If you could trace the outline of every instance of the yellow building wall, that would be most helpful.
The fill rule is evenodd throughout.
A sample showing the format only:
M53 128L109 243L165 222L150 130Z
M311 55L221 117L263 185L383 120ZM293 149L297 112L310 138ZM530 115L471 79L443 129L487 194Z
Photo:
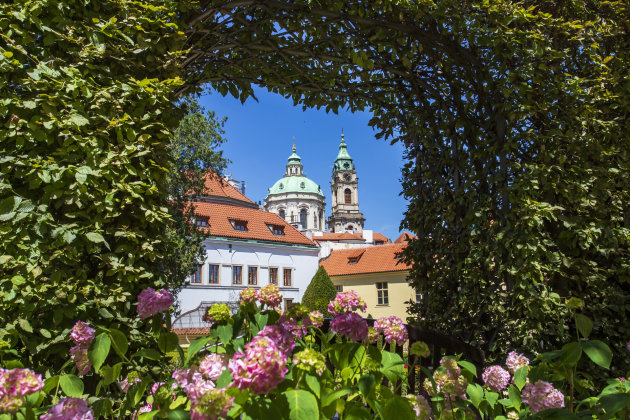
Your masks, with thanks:
M366 315L370 314L373 318L377 318L394 315L400 318L405 322L408 315L406 302L411 301L415 302L416 296L415 291L407 282L408 271L400 271L396 272L377 273L337 276L329 276L335 286L339 285L343 285L343 291L354 290L363 298L367 305ZM385 281L388 285L389 305L378 305L376 283Z

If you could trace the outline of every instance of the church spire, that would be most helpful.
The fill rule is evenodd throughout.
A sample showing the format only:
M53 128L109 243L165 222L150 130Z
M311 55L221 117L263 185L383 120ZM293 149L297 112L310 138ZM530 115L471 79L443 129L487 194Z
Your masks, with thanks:
M345 136L342 131L341 137L341 141L339 147L339 152L337 157L334 162L334 167L333 172L342 171L349 171L354 170L354 166L353 161L349 154L348 155L347 146L345 142Z
M297 155L296 150L295 141L295 137L292 139L294 140L292 150L292 154L289 156L287 165L286 166L286 176L301 176L302 172L303 166L301 162L301 158Z

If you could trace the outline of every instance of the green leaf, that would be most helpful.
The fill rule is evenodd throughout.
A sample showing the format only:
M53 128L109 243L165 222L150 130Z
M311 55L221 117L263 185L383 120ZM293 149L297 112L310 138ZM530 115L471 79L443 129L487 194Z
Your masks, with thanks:
M519 392L524 386L527 382L527 376L529 368L528 366L523 366L517 370L514 374L514 385L518 388Z
M89 232L86 234L86 238L90 241L94 243L104 243L109 249L109 246L102 235L100 233L94 232Z
M485 398L489 405L490 405L493 409L499 397L499 394L495 392L488 391L486 390L485 394Z
M88 358L92 364L95 371L99 371L102 365L106 359L109 353L111 344L111 340L109 336L106 332L104 332L95 337L88 351Z
M72 397L79 398L83 395L84 385L80 378L71 374L67 374L63 375L59 378L59 384L62 390L67 396Z
M59 383L60 376L56 375L51 377L50 377L45 380L42 390L45 393L49 393L53 390L56 389Z
M224 325L219 325L217 328L217 333L220 341L224 346L230 342L233 336L233 328L231 324L228 324Z
M407 399L397 395L394 395L393 397L387 400L383 412L385 419L410 419L415 418L415 414L412 407L410 402Z
M473 363L467 361L461 360L457 361L458 365L462 367L465 370L469 372L475 377L477 376L477 372L476 367Z
M212 339L212 338L208 336L206 337L201 337L194 341L188 346L187 353L186 364L204 348Z
M608 346L601 341L597 340L588 340L590 341L583 342L582 345L584 351L591 360L596 364L607 369L609 368L612 360L612 352Z
M469 384L466 391L471 401L476 408L478 408L483 398L484 392L483 388L478 384Z
M508 395L512 406L518 411L519 411L522 403L522 398L520 390L515 387L514 385L510 385L508 389Z
M126 335L120 331L116 329L108 329L108 333L113 343L114 351L123 359L128 349L128 341Z
M599 405L604 409L606 414L604 418L609 418L613 416L617 413L625 408L630 407L630 394L622 393L613 393L611 394L607 394L603 396L599 399Z
M169 332L162 332L158 339L158 347L164 354L170 351L175 350L178 344L178 337L175 333Z
M370 393L374 390L375 386L375 378L373 374L365 374L359 378L358 385L358 387L361 393L366 396L370 395Z
M232 382L233 378L229 369L225 369L217 379L216 383L216 387L219 388L224 388Z
M160 360L164 357L161 353L154 349L142 349L135 353L134 353L132 357L134 358L138 357L142 357L146 358L150 360Z
M313 394L305 390L293 390L284 391L282 395L287 399L289 408L288 418L291 420L319 420L319 411L317 401Z
M182 409L178 409L176 410L170 411L168 414L168 419L171 420L189 420L190 416L188 412Z
M88 124L89 122L90 121L81 115L75 113L70 115L69 120L75 125L80 127Z
M321 389L320 380L314 376L309 374L306 374L304 379L306 383L310 389L315 395L315 396L319 398L320 396ZM218 384L217 387L219 387Z
M560 363L565 366L576 366L581 357L582 353L582 345L578 342L566 343L562 348L563 353L559 360Z
M324 396L321 403L323 408L331 404L336 402L336 400L354 391L350 388L342 388Z
M590 318L582 314L575 314L575 319L578 331L581 333L584 338L588 338L593 328L593 324Z
M349 380L352 376L354 372L354 370L350 367L344 367L346 368L342 369L340 374L341 378L345 381Z
M576 420L581 418L576 415L571 413L565 409L550 409L538 413L530 418L540 420Z
M30 324L26 319L20 318L18 321L18 323L21 329L32 334L33 330Z

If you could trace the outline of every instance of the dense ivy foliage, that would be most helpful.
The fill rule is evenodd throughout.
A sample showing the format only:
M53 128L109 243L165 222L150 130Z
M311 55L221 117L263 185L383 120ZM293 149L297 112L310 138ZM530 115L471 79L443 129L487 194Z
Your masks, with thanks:
M173 107L173 92L180 84L178 65L185 36L177 27L177 16L160 1L137 2L125 1L52 1L4 2L0 5L0 121L0 286L2 305L0 312L0 337L22 353L22 359L38 371L55 370L67 360L70 327L80 318L118 329L129 336L132 351L146 339L147 326L135 318L135 297L144 287L172 287L174 279L168 277L167 258L173 247L168 235L167 182L170 165L168 145L182 114Z
M325 317L329 317L328 309L328 305L336 296L337 292L333 284L324 267L320 266L316 273L309 284L302 298L302 304L311 311L320 311Z

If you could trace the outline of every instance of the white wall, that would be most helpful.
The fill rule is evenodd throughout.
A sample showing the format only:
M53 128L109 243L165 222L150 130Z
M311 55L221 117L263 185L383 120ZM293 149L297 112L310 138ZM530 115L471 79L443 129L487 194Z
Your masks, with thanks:
M284 298L293 299L294 302L300 302L303 295L312 278L318 269L318 256L319 248L301 248L278 244L254 243L249 243L224 239L208 239L203 243L206 250L206 259L202 265L202 284L189 284L179 292L178 299L181 313L197 308L201 302L237 302L241 290L248 287L259 288L269 284L269 267L278 267L278 286ZM219 265L219 284L208 284L209 271L209 264ZM232 285L232 268L237 265L242 266L242 285ZM258 268L257 286L248 286L248 270L249 266ZM283 272L285 268L291 269L292 277L292 287L285 287L283 281Z

